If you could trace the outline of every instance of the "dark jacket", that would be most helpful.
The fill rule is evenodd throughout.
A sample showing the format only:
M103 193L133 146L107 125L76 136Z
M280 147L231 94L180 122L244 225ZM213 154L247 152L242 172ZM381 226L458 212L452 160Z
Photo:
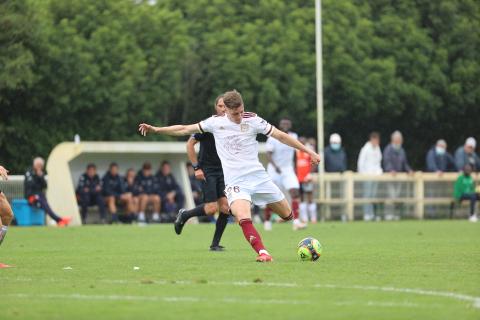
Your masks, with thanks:
M79 194L91 193L95 193L99 192L95 189L99 186L101 187L101 181L98 175L97 174L95 175L91 178L85 173L80 176L76 191Z
M393 172L391 171L400 172L407 172L412 170L408 163L405 151L402 146L400 149L395 149L390 143L385 149L383 153L383 164L385 172Z
M328 172L343 172L347 170L347 158L346 153L343 148L342 148L338 150L333 150L329 145L326 149L325 147L324 155L325 161L325 171Z
M159 192L158 180L156 176L152 175L148 177L144 175L142 170L140 170L137 174L135 180L135 187L139 195L140 194L158 194Z
M122 177L120 177L120 175L113 176L110 172L108 172L103 176L102 181L102 192L104 196L113 196L117 197L126 192Z
M452 172L456 171L455 168L454 158L450 153L446 152L444 154L440 155L436 153L436 146L433 146L428 152L426 158L426 172L435 172L439 171L444 172Z
M45 190L47 187L47 183L45 179L45 173L41 176L36 175L33 169L29 169L25 174L24 185L24 195L27 200L30 196L35 195L37 195L45 192Z
M122 180L123 186L123 190L125 190L125 192L129 192L132 193L133 196L138 196L140 192L139 191L139 186L135 183L136 181L134 180L132 184L129 184L125 176Z
M458 171L462 171L464 167L467 163L471 164L474 171L480 171L480 159L478 155L475 152L469 156L470 155L467 155L464 149L464 146L459 146L461 147L458 147L455 153L455 162L456 168Z
M172 191L175 191L177 195L182 195L183 193L180 187L172 174L165 176L160 172L158 172L156 176L158 180L159 184L159 195L160 195L162 199L166 196L166 194Z

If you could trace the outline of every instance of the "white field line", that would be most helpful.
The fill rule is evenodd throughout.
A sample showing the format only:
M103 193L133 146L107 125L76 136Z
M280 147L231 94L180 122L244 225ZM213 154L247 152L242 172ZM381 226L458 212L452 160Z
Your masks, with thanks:
M350 301L343 301L335 303L335 305L340 306L346 306L359 305L371 307L396 307L415 308L420 307L420 304L416 303L406 302L399 302L377 301L369 301L365 303L366 302Z
M62 299L79 300L102 301L133 301L150 302L187 303L197 303L214 302L238 304L259 304L264 305L268 304L273 305L312 305L317 303L313 301L285 300L271 299L246 299L238 297L227 297L216 299L197 297L181 296L183 297L173 296L149 296L127 295L90 295L73 293L75 294L37 294L15 293L10 294L0 294L0 297L8 297L30 299Z
M278 287L284 288L301 287L307 287L333 289L351 289L363 291L375 291L401 293L429 296L442 297L472 303L474 307L480 309L480 297L473 296L464 294L444 291L438 291L415 288L402 288L390 287L370 286L352 285L318 284L303 286L296 283L255 282L247 281L222 282L208 281L203 282L187 281L145 280L145 283L150 284L166 285L170 284L183 285L216 285L239 286L255 286ZM142 284L142 280L123 280L125 279L109 280L100 280L100 282L115 284ZM5 279L6 281L10 280L22 282L29 282L34 280L30 278L16 278L12 279ZM40 279L44 281L58 282L58 279Z
M415 288L400 288L390 287L368 286L362 286L358 285L348 286L337 285L327 284L317 284L313 287L320 288L345 289L353 289L365 291L381 291L385 292L406 293L428 296L444 297L453 299L461 301L472 302L475 308L480 308L480 297L477 297L464 294L449 292L428 290Z

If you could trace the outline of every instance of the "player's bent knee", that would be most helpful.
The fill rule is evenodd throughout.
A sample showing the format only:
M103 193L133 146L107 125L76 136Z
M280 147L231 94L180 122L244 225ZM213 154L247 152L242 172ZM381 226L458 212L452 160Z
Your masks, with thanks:
M228 216L230 209L228 205L229 204L222 204L220 207L220 212L224 214L227 214Z
M206 203L204 209L206 214L208 215L212 215L218 212L218 204L215 202L209 202L211 203Z

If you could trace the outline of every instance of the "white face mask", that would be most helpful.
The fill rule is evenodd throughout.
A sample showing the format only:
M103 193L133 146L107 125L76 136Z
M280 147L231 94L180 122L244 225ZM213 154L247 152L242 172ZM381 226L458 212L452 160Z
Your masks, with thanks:
M446 151L444 147L442 147L436 146L435 150L438 155L442 155L445 154Z
M392 143L393 148L396 150L402 149L401 148L401 144Z

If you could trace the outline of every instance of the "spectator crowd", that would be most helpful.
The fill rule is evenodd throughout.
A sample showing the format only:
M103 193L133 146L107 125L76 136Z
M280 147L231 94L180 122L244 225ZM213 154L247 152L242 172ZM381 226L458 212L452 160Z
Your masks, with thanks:
M445 172L461 172L455 186L454 198L459 202L466 200L470 201L470 220L477 221L475 204L480 195L475 191L473 179L469 176L471 172L478 172L480 168L480 159L476 152L476 140L472 137L468 137L464 144L458 147L453 156L447 150L447 143L444 139L440 139L427 151L425 162L426 171L441 174ZM380 135L376 132L371 133L368 140L360 151L357 163L358 173L373 175L380 175L385 172L394 176L398 173L405 173L412 174L413 170L409 164L406 151L403 147L403 134L399 131L394 131L390 137L390 142L381 152L380 143ZM335 133L330 136L330 144L324 150L325 172L343 172L347 170L347 155L342 145L341 135ZM389 199L397 199L405 186L401 183L392 182L387 184L387 193ZM379 184L374 181L366 181L363 186L364 198L375 198ZM390 204L385 209L385 220L399 219L398 205ZM371 220L375 218L374 203L364 204L364 220Z

